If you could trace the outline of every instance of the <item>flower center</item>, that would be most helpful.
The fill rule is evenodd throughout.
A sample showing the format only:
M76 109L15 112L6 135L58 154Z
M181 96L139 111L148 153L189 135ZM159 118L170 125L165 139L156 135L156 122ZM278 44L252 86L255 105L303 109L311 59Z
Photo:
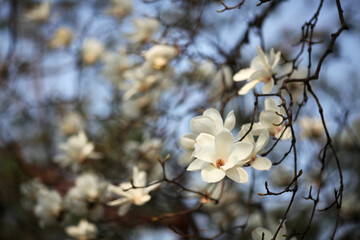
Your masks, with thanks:
M266 83L267 82L271 80L271 76L267 76L265 79Z
M277 133L280 133L282 129L281 125L280 127L279 125L276 129Z
M216 167L219 168L222 166L224 166L225 162L223 161L225 160L219 159L217 160L216 161Z
M251 162L254 162L256 158L257 157L253 156L251 158Z

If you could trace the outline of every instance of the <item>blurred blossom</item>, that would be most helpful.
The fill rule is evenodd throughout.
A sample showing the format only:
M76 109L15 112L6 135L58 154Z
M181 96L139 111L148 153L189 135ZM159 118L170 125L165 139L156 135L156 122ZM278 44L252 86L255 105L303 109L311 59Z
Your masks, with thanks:
M43 22L47 20L48 20L50 14L51 8L51 6L50 1L44 1L34 8L30 10L25 14L25 18L31 21L38 22Z
M56 30L56 31L49 43L49 46L52 48L59 48L68 46L71 44L73 36L71 30L67 27L61 27Z
M54 161L62 167L66 167L70 166L73 171L78 171L83 163L88 159L97 159L101 158L101 154L94 152L94 145L92 142L88 142L87 138L84 132L78 133L80 134L69 137L66 143L62 143L58 146L62 151L62 153L56 156Z
M294 176L293 175L293 171L282 166L277 166L270 174L270 179L271 183L278 187L287 187L292 181Z
M135 18L133 22L135 26L135 32L131 34L126 34L126 35L129 39L131 43L137 46L141 45L152 40L153 36L153 34L157 31L160 26L160 24L156 19L148 18Z
M113 185L109 185L108 191L122 197L122 198L118 199L108 202L108 206L120 206L118 212L119 216L125 215L133 204L140 206L144 205L147 202L152 198L148 193L160 186L161 183L151 184L148 186L146 186L147 174L143 171L139 171L139 169L134 166L133 169L132 183L128 182L122 183L118 186Z
M248 80L248 82L239 90L238 95L244 95L254 88L258 83L263 82L265 83L262 91L265 94L270 93L273 89L274 85L274 81L273 76L276 72L275 71L280 60L281 52L279 51L275 53L274 49L272 48L269 55L265 55L262 49L258 46L257 48L258 56L253 59L251 63L249 68L243 69L237 73L233 76L234 81L241 81Z
M178 49L172 46L166 45L155 45L145 52L144 55L146 62L150 64L150 66L156 70L161 70L165 68L173 58L175 58L178 53Z
M98 40L94 38L89 38L85 40L82 47L82 59L85 63L89 65L93 64L97 61L98 61L102 54L103 54L104 48L103 44Z
M92 173L85 173L77 177L75 184L68 192L65 199L68 209L72 212L77 215L83 216L88 215L92 219L96 220L100 219L103 215L104 210L102 205L107 199L109 197L106 190L107 186L107 182L98 176Z
M43 227L47 225L51 225L53 224L62 222L64 219L64 215L65 211L63 199L62 198L57 191L53 190L44 189L40 189L37 193L37 202L34 208L34 212L37 217L38 217L40 226Z
M230 67L227 65L222 65L219 70L220 71L217 71L210 83L210 90L213 96L219 95L218 96L220 97L221 92L225 89L230 89L233 85L232 75L232 71Z
M126 71L131 68L131 64L130 64L128 59L127 58L126 51L123 47L119 47L115 52L112 51L108 51L103 54L102 59L103 64L104 62L104 67L102 72L105 77L112 83L116 85L122 83L124 80Z
M23 197L20 199L22 199L22 203L26 208L30 209L36 204L38 193L42 190L46 190L46 186L45 185L41 183L39 179L34 179L30 181L22 184L21 183L20 190L20 191Z
M87 220L83 219L82 219L77 226L69 226L65 228L65 232L71 237L74 239L81 240L87 240L96 239L97 237L98 231L95 225L88 222Z
M275 239L274 239L274 235L270 230L260 227L256 228L252 233L252 236L253 240L273 240L271 239L277 240L284 240L288 239L287 237L287 233L285 224L285 220L283 224L280 229L280 230L277 235ZM289 240L296 240L296 237L293 237ZM264 236L264 237L261 236L265 235ZM281 223L281 220L280 221Z
M131 0L110 0L110 5L112 5L107 8L107 13L115 17L122 18L127 16L132 13L133 9L133 1Z
M74 135L78 133L84 129L84 123L80 114L76 112L68 112L63 118L58 121L58 125L61 131L65 136L69 136Z
M321 119L319 118L313 118L308 116L304 116L299 119L299 123L301 130L301 136L304 138L308 138L316 140L324 140L325 138L325 132L323 124Z
M201 171L202 180L209 183L217 182L221 180L226 176L235 181L241 183L245 183L249 181L248 173L241 167L245 164L245 161L253 151L253 144L246 142L240 142L234 143L235 139L231 132L227 129L223 129L220 133L215 136L206 133L202 133L196 138L195 149L193 155L195 159L186 170L191 171Z

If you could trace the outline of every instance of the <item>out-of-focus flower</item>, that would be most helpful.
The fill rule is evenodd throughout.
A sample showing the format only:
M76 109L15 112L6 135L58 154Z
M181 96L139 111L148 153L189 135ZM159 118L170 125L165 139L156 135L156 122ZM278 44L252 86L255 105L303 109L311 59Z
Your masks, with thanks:
M30 209L36 204L38 192L42 190L46 190L46 186L45 185L41 183L39 179L34 179L30 181L22 184L21 183L20 190L21 193L24 197L20 200L22 200L22 204L27 208Z
M52 48L59 48L70 45L73 36L71 30L67 27L59 27L61 28L57 29L54 35L51 40L50 39L49 46Z
M244 160L247 159L253 150L253 144L246 142L238 142L234 144L234 138L230 131L224 128L220 133L215 136L205 133L201 133L196 139L195 149L193 155L195 159L186 170L191 171L197 171L201 170L201 176L204 181L211 183L220 181L226 176L235 181L240 183L244 183L248 182L248 174L241 166L245 164Z
M159 28L160 24L156 19L148 18L135 18L133 22L135 26L135 32L131 34L126 35L129 39L134 45L141 45L152 40L153 35L157 30Z
M265 110L262 111L259 116L260 122L261 127L264 127L268 129L270 135L273 136L278 139L281 137L281 139L286 140L291 138L291 132L290 128L286 128L285 124L282 117L286 117L285 109L282 105L280 108L274 98L270 97L265 100Z
M69 136L76 134L80 131L84 129L84 125L81 115L76 112L70 112L63 117L65 118L60 119L58 125L61 131L64 135Z
M148 50L144 53L144 57L147 63L149 63L153 68L157 70L161 70L165 68L172 59L177 55L178 51L175 47L167 45L155 45Z
M114 53L113 51L104 53L102 57L102 61L104 64L104 68L102 72L105 77L110 80L111 83L116 84L120 84L124 81L125 77L125 73L131 68L131 65L127 58L126 51L123 47L119 47Z
M83 219L82 219L77 226L69 226L65 228L65 232L71 237L74 239L81 240L87 240L96 239L97 237L98 231L95 225L88 222L87 220Z
M253 240L270 240L274 238L274 234L269 230L261 227L257 227L252 233L252 236ZM275 239L276 240L286 240L287 238L287 234L286 230L285 221L284 223L281 227ZM293 237L289 240L296 240L296 237ZM264 234L264 238L262 237Z
M40 4L26 13L25 16L28 20L36 22L43 22L47 20L49 18L51 7L50 1L45 1Z
M206 133L215 136L219 133L224 129L227 129L231 131L234 127L236 122L236 119L233 111L229 112L224 122L219 112L215 108L211 108L204 111L202 116L198 116L193 118L190 123L190 128L192 133L187 134L181 137L179 141L180 146L187 152L185 157L185 155L181 157L181 162L186 164L192 159L186 157L191 156L194 149L194 145L198 136L202 133Z
M146 187L146 183L147 175L145 171L139 171L137 167L133 167L133 176L132 178L133 182L128 182L122 183L118 186L113 185L109 185L108 191L117 195L122 196L122 198L114 200L108 203L109 206L120 206L118 212L119 216L125 215L130 208L132 204L138 205L139 206L143 205L151 199L149 192L157 188L161 183L151 184Z
M232 72L231 68L227 65L222 65L219 70L216 74L214 78L210 83L211 84L211 88L210 89L213 96L215 96L220 95L223 90L231 88L233 84L232 76Z
M107 186L107 182L96 175L89 173L85 173L77 177L74 187L69 190L66 196L66 203L70 211L78 215L84 215L89 214L90 218L95 220L100 219L103 215L103 206L100 204L106 201L108 196L106 190Z
M270 160L264 157L258 156L258 154L260 154L265 150L263 149L267 146L269 139L269 134L267 130L268 129L264 129L259 136L256 142L255 143L253 135L250 131L243 140L244 141L249 142L253 144L253 150L249 157L245 160L244 161L248 164L249 164L254 168L258 170L268 170L271 168L272 164ZM244 126L243 128L239 133L239 138L241 138L247 131L247 130Z
M290 169L284 168L284 167L280 165L275 168L275 169L271 171L270 176L270 182L276 186L279 187L287 187L292 181L294 176L293 175L293 171Z
M262 49L258 46L257 48L258 56L253 59L251 63L249 68L243 69L234 75L233 80L236 81L241 81L248 80L248 82L239 90L238 95L244 95L254 88L258 83L262 82L266 83L263 88L263 93L270 93L274 86L274 82L273 75L275 74L275 70L277 66L281 56L281 52L279 51L275 53L274 49L272 48L269 55L265 55Z
M63 200L57 191L53 190L44 189L40 189L37 194L37 202L34 208L34 212L35 214L39 219L39 223L41 227L61 222L64 218L64 205Z
M132 0L110 0L111 5L108 9L107 7L107 13L115 17L122 18L132 13L133 9L133 4Z
M82 47L82 59L85 63L90 65L96 63L94 62L98 61L102 54L104 50L104 47L102 43L98 40L94 38L89 38L85 40Z
M69 137L66 143L60 143L60 149L64 152L55 158L55 162L56 162L63 167L71 166L74 171L79 170L81 164L87 159L97 159L101 157L101 154L94 152L94 146L92 142L88 142L87 138L84 132L78 133L80 134Z
M299 123L302 131L301 136L305 138L309 138L313 139L318 140L324 139L325 135L324 136L325 132L322 121L320 118L312 118L308 116L304 116L299 119Z

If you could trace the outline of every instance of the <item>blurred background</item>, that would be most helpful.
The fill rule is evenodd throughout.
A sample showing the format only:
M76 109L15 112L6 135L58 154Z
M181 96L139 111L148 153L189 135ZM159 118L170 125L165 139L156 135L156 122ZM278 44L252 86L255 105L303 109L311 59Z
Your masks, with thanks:
M84 1L66 0L41 1L26 0L0 0L0 239L67 239L65 227L77 224L84 216L96 225L99 239L196 239L201 237L212 239L251 239L251 232L257 227L264 227L274 232L291 199L291 192L276 196L259 196L258 193L266 193L264 182L275 192L281 192L293 179L294 153L284 154L289 151L290 141L280 141L268 156L274 163L285 157L284 161L263 173L246 169L250 176L250 183L242 184L226 181L219 204L207 203L187 214L156 220L152 217L194 208L199 200L199 195L186 191L175 184L164 183L151 194L152 200L144 206L133 206L125 216L119 217L116 208L105 205L109 198L104 190L99 192L99 198L85 201L87 211L80 213L72 213L73 206L66 201L67 197L81 175L90 172L109 184L117 184L131 180L133 165L147 172L149 182L161 179L163 172L157 159L171 155L166 164L166 172L170 178L177 176L185 170L191 159L179 145L179 138L190 131L190 120L207 108L216 107L224 117L233 109L237 122L233 133L237 134L243 124L251 122L254 109L255 95L236 96L243 83L232 82L233 75L241 69L249 67L251 60L257 55L256 46L261 46L266 53L272 48L282 53L281 67L285 68L287 61L296 58L296 70L291 77L302 78L314 73L319 60L328 47L332 35L341 27L336 1L304 0L272 0L257 6L259 2L234 0L217 1L203 0L91 0ZM341 1L348 29L337 38L332 53L325 58L318 78L310 83L322 105L324 116L334 148L340 161L344 187L339 217L333 189L339 189L339 168L332 152L327 150L325 164L319 160L327 141L316 102L310 95L308 100L304 102L303 84L293 84L291 90L295 108L300 110L293 125L296 132L298 167L303 172L299 180L299 189L286 220L289 237L295 236L301 239L329 239L337 224L336 239L360 239L359 173L360 169L360 100L359 96L360 26L359 1ZM80 161L83 168L68 163L63 159L64 143L83 132L92 147L92 153ZM45 188L56 192L62 209L55 218L41 216L36 188ZM205 194L216 192L217 187L202 181L198 172L187 172L179 178L179 183ZM148 69L149 49L158 44L171 46L164 60ZM304 29L310 24L321 2L322 4L311 38L311 53L308 52L309 36L304 37ZM310 185L314 196L321 185L321 191L313 219L309 222L314 203L309 197ZM264 107L264 98L259 98L258 114ZM244 223L244 228L233 228ZM93 214L95 208L102 213Z

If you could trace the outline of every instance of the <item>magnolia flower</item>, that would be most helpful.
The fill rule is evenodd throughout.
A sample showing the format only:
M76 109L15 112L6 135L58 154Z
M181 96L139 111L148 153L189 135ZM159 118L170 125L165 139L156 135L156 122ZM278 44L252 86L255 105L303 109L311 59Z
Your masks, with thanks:
M219 112L215 108L211 108L204 111L202 116L194 117L191 121L190 125L191 133L185 135L180 138L179 143L182 148L188 152L183 156L181 158L181 162L188 163L190 158L188 158L189 154L191 156L194 149L194 145L198 136L202 133L206 133L215 136L219 133L224 129L227 129L231 131L234 127L236 122L236 119L233 111L229 112L224 122Z
M139 171L137 167L133 167L133 176L132 178L133 182L128 182L120 184L119 186L109 185L108 191L117 195L122 196L122 198L114 200L108 203L109 206L120 206L118 211L118 215L121 216L125 215L132 205L133 204L140 206L144 205L147 202L152 198L148 193L157 188L161 183L153 184L146 187L146 183L147 175L145 171Z
M70 45L70 44L72 40L72 34L70 29L66 27L60 27L55 33L51 40L49 44L51 48L59 48Z
M111 6L107 9L107 13L115 17L122 18L130 14L133 10L133 5L132 0L110 0L111 4Z
M44 189L40 189L37 194L37 202L34 208L34 212L37 217L39 218L39 222L41 227L48 225L54 224L63 220L64 208L63 200L57 191L53 190Z
M102 57L102 61L104 64L104 68L102 72L102 74L114 84L118 84L125 80L125 74L128 69L131 68L131 64L130 64L126 54L126 49L122 47L119 47L116 52L112 52L114 51L104 53Z
M262 82L266 83L263 88L263 93L270 93L274 86L274 81L273 76L275 73L275 69L277 66L280 59L281 52L279 51L275 53L274 49L272 48L269 55L265 55L261 48L258 46L257 48L258 56L253 59L251 63L249 68L243 69L234 75L233 80L239 82L237 81L241 81L248 80L248 82L239 90L238 95L244 95L254 88L258 83Z
M87 138L84 132L78 133L80 134L69 137L66 143L62 143L59 147L64 152L55 158L55 161L63 167L71 166L74 171L78 170L81 164L87 159L96 159L102 156L98 153L94 152L94 146L92 142L88 142Z
M304 116L299 119L299 123L302 131L301 136L305 138L319 139L318 140L325 138L324 132L325 133L323 124L321 119L319 118L313 118L306 116Z
M21 202L24 207L28 209L30 209L36 204L38 193L42 190L47 190L45 185L42 183L41 183L39 179L34 179L30 181L22 184L21 183L20 190L21 193L24 197L25 198L21 198Z
M144 96L140 96L139 98L127 100L122 106L121 111L124 116L128 119L132 120L136 120L140 118L142 116L143 112L153 109L153 102L154 102L156 98L157 97L151 94L148 94Z
M59 119L58 125L62 133L67 136L70 136L75 134L84 129L84 124L81 116L76 112L70 112L64 116L60 121Z
M279 107L277 103L274 99L275 98L270 97L265 100L265 108L266 109L261 112L259 117L261 125L262 126L268 129L270 135L275 137L275 138L279 139L280 137L285 140L291 138L291 132L290 128L286 128L284 121L283 122L283 117L287 117L286 116L285 110L283 106Z
M160 24L156 19L148 18L135 18L133 22L136 28L135 33L126 35L133 44L137 45L141 45L151 40L153 35L157 30L159 28Z
M244 161L249 164L254 168L258 170L268 170L271 168L272 164L270 160L264 157L258 156L258 154L260 154L265 150L263 149L267 146L269 139L269 134L268 132L265 128L261 133L256 142L255 143L253 135L250 131L243 140L249 142L253 144L253 150L249 157ZM244 128L239 132L239 138L241 138L247 132L246 128L242 127Z
M233 84L232 77L232 72L231 68L227 65L222 65L215 75L210 83L211 84L210 87L211 94L214 96L220 96L224 88L227 89L231 88Z
M205 133L201 133L196 139L195 150L193 154L195 160L191 163L187 169L189 171L197 171L201 170L201 176L204 181L210 183L220 181L226 176L235 181L240 183L244 183L248 182L248 174L241 166L245 163L244 160L247 159L253 150L253 144L246 142L240 142L234 143L234 138L230 131L224 128L220 133L215 136Z
M50 3L49 1L45 1L41 3L41 4L27 12L25 16L28 20L38 22L42 22L47 20L50 14Z
M102 43L98 40L94 38L89 38L85 40L82 47L82 59L85 63L90 65L94 63L99 59L102 54L104 50L104 47Z
M145 60L155 69L157 70L161 70L165 68L172 59L177 55L178 51L176 48L168 45L155 45L145 52L144 55Z
M74 213L78 215L85 215L88 213L92 219L96 220L101 218L103 214L103 206L100 204L105 201L106 201L107 197L106 190L107 186L107 182L106 182L98 176L91 173L86 173L77 177L75 182L75 186L69 190L66 196L66 202L69 209Z
M71 237L75 239L82 240L87 240L96 239L98 232L98 231L95 225L88 222L87 220L83 219L82 219L77 226L69 226L65 228L65 232Z
M252 233L252 236L253 240L271 240L274 238L274 234L269 230L261 227L257 227ZM287 238L287 236L285 222L284 223L281 227L275 239L273 240L286 240ZM289 240L296 240L296 237L293 237ZM262 236L264 233L264 239ZM280 222L281 224L281 219Z

